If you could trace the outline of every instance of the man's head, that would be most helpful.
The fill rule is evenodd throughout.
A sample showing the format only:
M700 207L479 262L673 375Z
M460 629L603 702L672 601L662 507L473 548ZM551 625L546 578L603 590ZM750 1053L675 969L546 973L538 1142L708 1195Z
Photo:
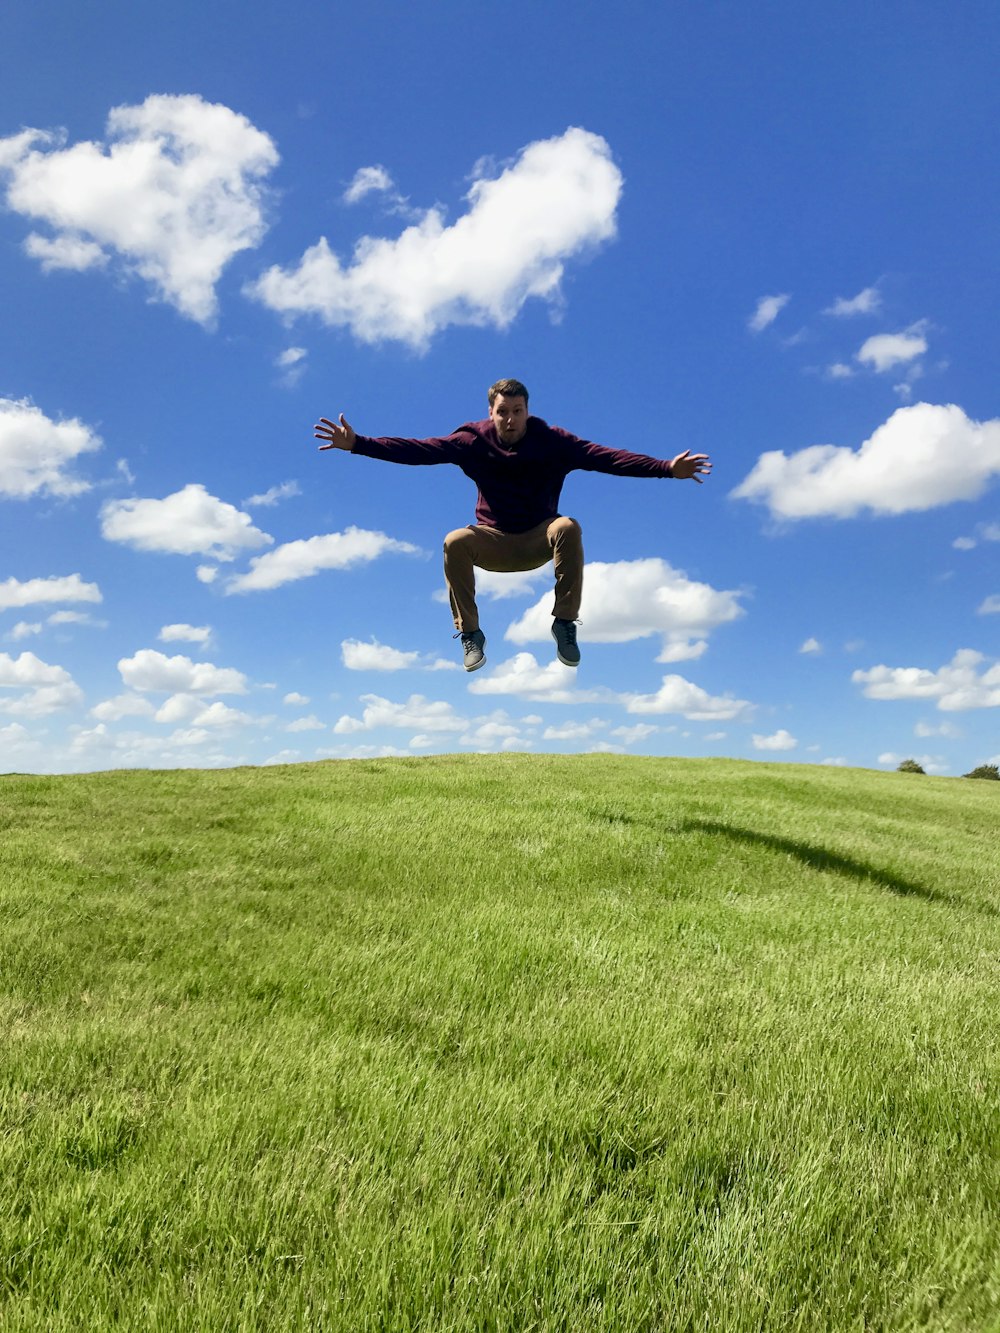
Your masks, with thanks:
M526 432L528 416L528 389L517 379L504 379L498 381L490 387L488 394L491 418L501 441L506 444L511 445L518 443Z

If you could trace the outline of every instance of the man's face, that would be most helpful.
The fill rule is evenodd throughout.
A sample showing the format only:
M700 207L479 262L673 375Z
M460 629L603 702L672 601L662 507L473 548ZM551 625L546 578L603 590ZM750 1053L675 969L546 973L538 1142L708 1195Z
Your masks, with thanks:
M521 396L510 397L502 395L497 395L490 410L490 415L500 440L506 445L515 445L522 439L526 431L528 416L526 400Z

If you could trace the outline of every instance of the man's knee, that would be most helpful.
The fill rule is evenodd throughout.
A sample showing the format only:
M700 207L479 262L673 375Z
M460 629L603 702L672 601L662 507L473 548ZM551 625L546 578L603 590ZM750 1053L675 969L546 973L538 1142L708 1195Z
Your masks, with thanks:
M548 537L550 545L563 544L582 544L582 527L574 518L566 516L560 516L551 523L548 530Z
M466 526L449 532L444 539L443 547L445 558L459 554L463 548L470 551L475 537L470 528Z

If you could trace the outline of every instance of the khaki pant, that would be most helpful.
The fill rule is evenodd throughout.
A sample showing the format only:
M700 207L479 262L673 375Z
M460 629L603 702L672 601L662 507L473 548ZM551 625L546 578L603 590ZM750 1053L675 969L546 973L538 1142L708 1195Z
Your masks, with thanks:
M554 560L555 590L554 617L575 621L579 613L583 582L584 559L581 527L573 518L558 516L522 533L505 533L479 524L451 531L444 540L444 570L455 627L459 632L470 632L480 628L475 595L475 567L495 572L520 572L534 570Z

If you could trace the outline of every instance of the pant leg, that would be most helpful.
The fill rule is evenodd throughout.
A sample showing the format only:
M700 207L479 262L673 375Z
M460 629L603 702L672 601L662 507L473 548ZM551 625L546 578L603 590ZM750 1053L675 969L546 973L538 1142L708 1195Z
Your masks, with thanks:
M521 572L539 568L555 558L557 562L557 598L560 570L563 584L562 602L568 609L566 618L575 618L576 612L569 614L575 604L578 611L582 579L582 545L579 526L573 519L558 518L546 521L523 533L507 533L480 525L454 530L446 536L444 544L444 571L454 623L460 632L469 632L481 628L475 597L475 567L495 572Z
M555 618L574 620L578 618L581 603L583 587L584 557L581 527L577 521L568 517L560 516L548 523L546 534L547 541L552 551L555 571L555 599L552 613Z

